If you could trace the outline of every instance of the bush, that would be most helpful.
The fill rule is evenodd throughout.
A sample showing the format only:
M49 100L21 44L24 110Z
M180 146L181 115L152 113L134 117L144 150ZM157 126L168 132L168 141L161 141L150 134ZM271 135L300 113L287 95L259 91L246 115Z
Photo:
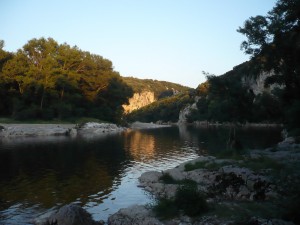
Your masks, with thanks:
M157 203L153 208L153 210L157 217L162 219L166 219L174 217L180 214L181 210L185 215L192 217L199 216L204 213L208 211L209 209L208 205L202 193L197 190L197 186L193 183L187 183L181 186L177 190L174 199L168 199L164 198L160 199Z
M159 199L159 200L155 206L154 205L153 210L155 214L158 218L165 219L167 219L175 217L177 214L178 216L179 211L178 207L174 204L174 200L167 199L165 198L161 198L163 199Z
M169 173L165 173L159 178L163 183L168 184L176 184L178 183Z
M185 214L192 217L201 215L203 213L208 211L208 205L203 195L198 191L196 186L192 185L187 185L179 188L176 193L175 198L175 205L181 209L182 209Z

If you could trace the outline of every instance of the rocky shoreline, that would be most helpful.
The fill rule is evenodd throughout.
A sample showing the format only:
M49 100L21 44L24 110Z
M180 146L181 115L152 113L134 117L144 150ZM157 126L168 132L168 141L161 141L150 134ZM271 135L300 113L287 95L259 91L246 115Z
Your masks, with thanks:
M299 218L297 211L299 206L300 170L299 166L300 158L300 146L299 142L293 138L286 138L283 142L279 143L276 147L262 150L252 150L246 153L241 154L229 157L203 156L191 161L185 162L172 169L164 171L150 171L142 174L139 180L139 186L154 195L159 202L162 199L173 200L177 195L178 189L186 185L193 185L202 195L206 196L205 201L209 206L209 210L198 216L188 216L181 210L176 215L171 218L161 218L155 214L154 206L134 205L130 207L122 209L109 217L107 222L102 221L96 222L94 221L80 224L138 225L180 225L215 225L220 224L227 225L231 224L266 225L287 225L298 224ZM69 217L74 222L75 217L72 208L76 208L75 213L82 212L81 219L92 218L85 213L78 209L79 206L68 205L42 222L35 221L36 225L56 224L60 225L69 224L77 224L63 221ZM69 213L61 215L65 211Z
M92 134L97 135L107 133L114 133L121 132L128 129L124 127L120 127L114 124L108 123L99 123L89 122L81 125L71 124L0 124L0 138L28 137L54 136L73 136L73 137L78 135L82 136L88 134Z
M157 124L136 122L129 125L130 128L118 126L118 125L110 123L103 123L89 122L80 125L76 124L0 124L0 138L30 137L55 136L69 136L76 137L74 136L89 137L94 135L113 134L125 131L128 129L149 129L167 127L171 125L163 125Z

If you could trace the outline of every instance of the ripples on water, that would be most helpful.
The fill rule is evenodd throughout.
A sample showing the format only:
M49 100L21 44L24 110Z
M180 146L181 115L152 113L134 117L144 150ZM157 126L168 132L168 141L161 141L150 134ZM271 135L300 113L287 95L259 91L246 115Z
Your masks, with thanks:
M32 219L42 214L49 213L65 204L73 202L78 203L90 212L96 220L107 220L108 216L122 208L135 204L144 204L152 202L150 195L137 186L138 182L137 178L144 172L154 170L163 170L172 168L185 161L193 159L202 154L224 148L228 134L228 130L204 129L199 129L191 127L173 127L160 129L126 132L122 134L99 137L79 137L74 139L66 137L26 138L6 139L0 141L0 224L29 224ZM256 131L241 131L241 135L245 137L245 143L251 147L256 147L254 141L261 147L266 147L279 141L279 130L266 130Z

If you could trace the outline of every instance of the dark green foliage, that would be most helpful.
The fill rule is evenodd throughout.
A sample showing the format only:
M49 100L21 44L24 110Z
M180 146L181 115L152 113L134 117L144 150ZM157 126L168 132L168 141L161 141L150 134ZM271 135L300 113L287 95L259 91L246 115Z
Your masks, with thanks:
M209 209L208 205L203 195L198 191L196 186L186 185L184 185L177 190L175 197L175 203L184 213L185 214L192 217L201 215L202 214L208 211Z
M175 184L178 182L168 173L164 173L160 178L161 181L163 181L163 183L168 184Z
M252 56L251 60L235 67L227 73L218 77L207 74L208 81L197 88L198 93L201 97L197 104L198 110L193 112L188 119L191 122L197 120L213 122L267 122L286 123L291 132L297 135L299 131L300 124L299 120L300 108L300 31L300 16L299 12L300 4L300 0L278 0L274 8L269 12L267 16L260 16L252 17L245 21L244 26L237 30L248 38L241 44L241 48L248 54ZM281 89L273 90L271 94L266 92L255 96L253 91L247 83L241 79L242 77L255 78L262 72L269 72L274 75L267 78L265 82L265 87L275 84L283 85Z
M206 162L204 161L198 161L200 162L190 163L185 164L185 171L190 171L198 169L202 169L205 168Z
M252 113L253 111L253 116L252 118L254 122L260 122L262 121L267 122L278 121L278 122L282 121L283 115L282 103L280 101L276 96L268 93L263 93L258 95L257 95L253 104Z
M160 198L162 199L159 199L155 206L154 205L153 210L155 214L158 218L164 219L168 219L173 218L178 215L179 211L179 210L176 204L175 206L174 200L164 198Z
M218 163L214 162L198 161L199 162L191 163L187 163L185 166L185 171L192 171L198 169L203 169L216 170L226 165L230 165L232 164L228 162Z
M244 24L244 26L239 28L237 31L246 36L247 40L242 43L241 47L246 53L251 55L261 69L267 71L273 71L274 75L268 78L265 84L267 86L276 83L284 86L282 93L278 96L284 112L284 122L287 122L291 130L299 128L299 106L298 102L300 101L300 45L300 15L299 11L300 5L300 0L278 0L275 6L265 17L259 16L249 18Z
M168 219L177 216L182 212L186 215L193 217L199 216L208 211L209 207L202 193L198 191L196 185L181 185L177 190L174 199L159 199L157 203L153 208L153 210L158 217L164 219Z
M164 81L160 81L149 79L141 79L130 77L123 77L124 82L128 85L133 89L134 93L140 93L144 91L149 91L153 92L156 98L159 99L172 96L179 93L184 92L189 90L190 88L177 84L169 82Z
M241 77L247 64L243 65L245 66L240 66L229 72L219 77L210 75L211 76L207 76L207 85L204 90L199 86L197 91L200 96L200 98L197 103L198 110L193 111L188 119L191 122L196 121L194 120L205 121L204 120L212 122L240 122L251 121L252 117L251 112L254 96L250 89L246 85L241 82Z
M168 173L164 173L160 178L159 180L160 180L165 184L178 184L188 186L193 186L197 185L197 182L193 180L190 179L176 180Z
M100 56L85 52L76 47L71 47L65 43L59 45L56 41L51 38L41 38L31 40L15 53L8 53L0 49L0 116L11 117L18 120L35 119L43 119L47 120L56 119L65 119L83 117L92 117L108 121L119 122L123 111L122 105L128 102L128 98L132 96L132 90L121 78L119 74L112 69L112 63L108 60Z

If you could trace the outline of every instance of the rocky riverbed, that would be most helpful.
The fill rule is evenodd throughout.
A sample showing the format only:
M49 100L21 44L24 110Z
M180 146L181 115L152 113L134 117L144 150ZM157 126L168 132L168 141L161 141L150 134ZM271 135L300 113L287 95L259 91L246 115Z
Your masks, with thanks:
M80 125L76 124L0 124L0 138L28 137L51 136L73 136L73 137L78 135L82 136L87 135L93 135L110 134L124 131L128 128L117 126L116 124L106 123L101 123L89 122Z
M149 129L167 127L170 125L164 125L149 123L133 122L135 123L130 124L130 128L119 126L115 124L109 123L104 123L88 122L80 125L76 124L0 124L0 138L28 137L51 136L78 136L89 137L94 135L98 135L111 134L122 132L128 129Z
M172 169L164 171L150 171L145 173L139 178L140 186L154 195L158 200L158 202L166 199L174 200L175 205L179 189L185 185L194 185L199 193L205 196L205 200L210 209L198 216L189 217L181 210L172 218L158 218L153 211L153 207L141 206L132 206L131 208L123 209L110 217L107 223L112 225L139 224L191 224L195 225L230 224L263 224L270 225L299 224L299 215L294 207L298 209L299 205L300 171L299 165L300 159L300 144L293 138L288 138L273 148L262 150L253 150L246 153L238 154L235 152L229 157L224 157L204 156L199 158L182 164Z
M298 211L300 200L300 169L299 165L300 157L300 143L293 138L288 138L275 147L262 150L254 150L243 152L230 151L225 157L215 156L203 156L191 161L183 163L172 169L164 171L150 171L142 174L139 180L139 186L154 195L157 200L157 204L144 206L136 205L122 209L110 216L107 222L102 221L94 222L88 214L78 206L70 205L65 206L57 212L46 218L36 220L35 224L41 225L56 224L60 225L71 224L77 224L78 220L85 221L78 224L140 225L178 225L215 225L219 224L276 225L286 225L299 224L300 219ZM197 193L202 194L206 208L201 208L199 215L189 216L184 209L180 209L172 216L161 215L162 211L159 216L155 208L164 200L178 205L178 190L186 186L192 187L198 192L193 196L187 195L191 202L188 202L189 208L203 207L193 200L199 197ZM167 205L167 209L162 207L158 210L169 210L174 205ZM187 202L181 199L180 205Z

